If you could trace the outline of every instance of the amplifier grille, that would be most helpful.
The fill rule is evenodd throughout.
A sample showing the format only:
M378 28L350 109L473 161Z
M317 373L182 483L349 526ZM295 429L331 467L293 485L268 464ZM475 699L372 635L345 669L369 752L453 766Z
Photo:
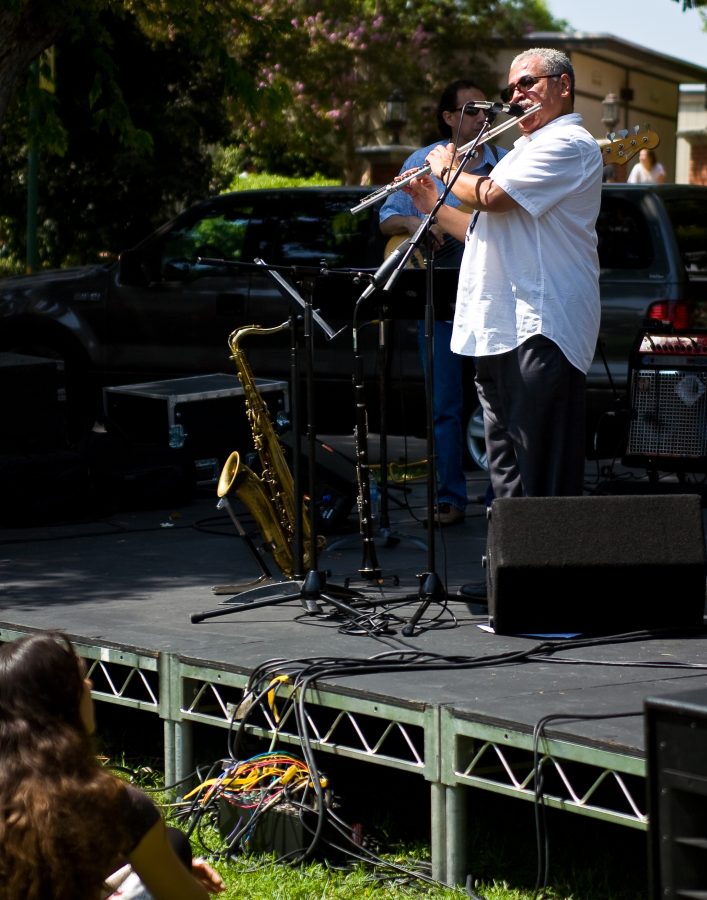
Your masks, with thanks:
M707 372L702 370L654 369L639 369L633 371L631 379L631 402L632 412L629 426L627 456L685 458L707 457Z

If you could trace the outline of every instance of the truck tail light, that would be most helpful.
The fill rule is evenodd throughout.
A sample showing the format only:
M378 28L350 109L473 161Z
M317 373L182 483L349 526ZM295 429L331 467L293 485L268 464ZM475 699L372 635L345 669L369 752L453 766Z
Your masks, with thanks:
M683 301L676 301L662 300L651 304L648 310L647 319L650 321L659 322L670 325L677 330L683 330L689 328L691 324L691 317L689 305Z

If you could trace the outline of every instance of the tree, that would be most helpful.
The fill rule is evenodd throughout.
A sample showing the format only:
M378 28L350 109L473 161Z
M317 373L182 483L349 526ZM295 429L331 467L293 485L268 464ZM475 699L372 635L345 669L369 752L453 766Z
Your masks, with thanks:
M152 227L210 190L212 145L225 140L228 125L224 98L237 92L245 105L254 94L251 80L227 53L225 39L238 25L236 2L202 4L178 0L162 3L103 3L74 1L61 7L63 21L47 16L55 8L38 0L24 0L2 13L11 37L7 45L15 47L35 19L44 24L22 52L0 53L0 74L6 105L0 131L0 159L4 252L13 260L24 258L27 148L34 142L39 148L40 219L40 254L43 265L94 260L98 253L115 252L143 237ZM31 80L10 99L13 67L53 40L52 62L52 92L43 91ZM163 11L168 7L175 18L173 23Z
M0 124L3 119L9 103L19 80L25 77L31 63L58 38L65 26L65 14L63 4L60 12L59 4L37 0L26 2L15 0L15 2L6 2L0 10L0 32L3 36L3 42L0 51Z
M0 33L4 36L0 52L0 125L3 120L14 91L23 82L31 62L39 57L42 52L60 40L76 40L96 29L96 24L104 12L110 11L114 17L131 17L154 44L168 44L179 40L188 43L195 54L223 67L232 84L243 90L248 84L233 68L225 49L227 36L249 25L243 22L243 4L237 0L98 0L20 0L4 0L0 13Z
M221 100L226 90L223 75L197 61L179 37L168 45L153 46L131 19L114 19L106 12L101 21L113 40L109 80L95 93L101 97L89 104L96 79L107 78L99 64L86 65L95 46L87 33L82 40L57 44L56 112L67 133L66 151L59 155L46 150L40 160L41 206L45 251L51 259L82 263L104 253L114 254L135 243L176 212L206 195L210 188L212 146L227 139L229 132Z

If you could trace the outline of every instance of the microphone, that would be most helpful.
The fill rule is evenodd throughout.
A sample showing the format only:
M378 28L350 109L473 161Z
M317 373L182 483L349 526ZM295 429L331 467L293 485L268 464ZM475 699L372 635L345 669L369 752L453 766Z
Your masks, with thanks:
M369 285L363 293L360 299L362 300L371 295L374 291L388 280L399 264L406 252L412 238L407 238L400 243L384 261L374 274L370 276L371 281Z
M471 101L464 104L464 110L469 109L490 110L496 113L501 112L515 117L519 117L523 115L525 111L519 104L484 101Z

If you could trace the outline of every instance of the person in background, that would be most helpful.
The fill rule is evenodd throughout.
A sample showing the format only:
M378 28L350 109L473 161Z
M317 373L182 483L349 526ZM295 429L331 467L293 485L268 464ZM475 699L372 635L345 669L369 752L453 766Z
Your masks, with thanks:
M152 800L137 788L115 777L100 764L93 749L94 714L90 680L86 679L84 666L67 637L58 632L45 632L16 640L0 646L0 899L5 900L99 900L109 895L116 886L110 875L128 864L141 880L141 895L158 900L202 900L225 889L220 877L204 860L193 859L187 847L189 870L175 850L176 843Z
M477 391L483 408L485 436L491 482L495 498L574 495L583 494L585 455L585 381L594 355L600 323L599 266L595 225L600 208L603 162L600 147L574 111L575 75L568 55L552 48L533 48L516 56L510 66L509 83L500 96L528 110L539 103L538 111L517 121L521 136L488 176L462 173L455 183L455 193L475 214L445 206L438 213L440 228L466 242L459 281L451 346L454 352L475 357ZM430 176L412 180L405 188L423 214L433 207L438 189ZM434 176L446 178L455 164L453 148L439 145L426 156ZM485 594L485 585L471 585L460 594L479 599Z
M653 183L657 184L665 182L666 176L665 168L657 159L655 152L649 148L642 148L639 153L639 162L635 164L630 173L628 179L628 183Z
M442 527L458 524L464 521L467 502L466 479L463 466L464 454L464 409L462 357L452 353L450 347L452 321L436 320L433 331L432 402L437 484L437 503L434 512L434 523ZM485 121L484 112L464 105L486 100L484 92L470 79L459 79L448 84L441 93L437 108L437 123L440 139L416 151L404 161L401 172L424 165L428 153L437 146L444 146L452 139L460 146L471 142L479 133ZM411 198L401 190L390 194L379 211L381 232L390 238L403 240L416 232L425 216L415 206ZM436 223L430 229L434 244L435 266L456 267L460 265L464 247L463 242L452 238ZM469 162L466 170L476 173L488 173L505 152L485 142L477 149L478 157ZM423 369L427 373L427 346L424 320L418 323L418 341ZM458 207L461 201L452 193L445 202L452 207ZM443 190L443 184L435 178L434 182L438 193Z

